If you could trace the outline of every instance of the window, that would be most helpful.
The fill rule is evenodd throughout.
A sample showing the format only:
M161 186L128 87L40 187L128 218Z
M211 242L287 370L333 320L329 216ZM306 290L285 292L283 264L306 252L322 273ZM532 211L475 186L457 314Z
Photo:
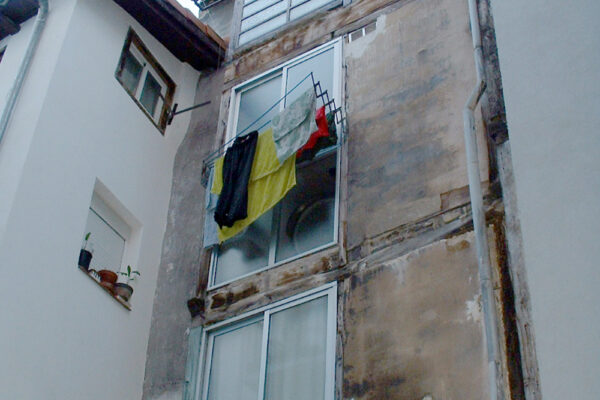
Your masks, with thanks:
M131 229L125 221L118 215L94 192L89 210L86 224L85 233L91 233L86 247L93 249L93 256L90 263L89 268L98 271L103 269L107 269L117 272L121 270L123 266L123 258L125 249L125 245L131 233Z
M328 285L269 306L259 310L207 328L203 334L201 359L204 366L196 393L199 400L257 400L330 400L334 400L336 313L336 283Z
M135 283L133 282L140 274L136 265L136 254L139 250L141 224L115 197L100 181L97 180L87 214L85 228L82 234L83 238L82 246L79 255L78 268L126 309L131 310L129 300L133 294Z
M0 50L0 62L1 62L5 52L6 48L6 47L2 48Z
M128 33L115 76L127 92L163 134L167 124L168 113L170 109L175 89L175 84L137 36L131 28Z
M339 146L332 146L320 151L313 160L297 164L297 184L279 204L248 227L245 232L225 242L214 251L209 284L213 287L325 248L337 243L338 211L338 166L340 161ZM280 110L292 102L307 90L312 89L312 79L304 79L311 72L333 99L341 99L341 42L336 40L272 70L253 80L232 89L232 104L228 130L228 139L242 132L249 132L255 129L262 131L267 128L272 117L278 112L277 108L259 120L254 122L266 110L275 103L287 92L300 83L280 104Z
M298 19L310 13L324 8L331 7L341 4L341 0L244 0L238 45L243 45L290 22Z

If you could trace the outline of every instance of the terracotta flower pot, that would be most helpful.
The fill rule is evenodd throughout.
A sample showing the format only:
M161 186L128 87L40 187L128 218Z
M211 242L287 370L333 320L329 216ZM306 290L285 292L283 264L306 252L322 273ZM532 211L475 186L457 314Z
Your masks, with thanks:
M121 297L126 301L130 301L129 300L133 292L133 288L129 285L125 283L116 283L114 287L114 290L115 294Z
M100 276L101 280L101 282L107 282L112 284L116 283L118 276L115 272L108 270L101 270L97 272Z

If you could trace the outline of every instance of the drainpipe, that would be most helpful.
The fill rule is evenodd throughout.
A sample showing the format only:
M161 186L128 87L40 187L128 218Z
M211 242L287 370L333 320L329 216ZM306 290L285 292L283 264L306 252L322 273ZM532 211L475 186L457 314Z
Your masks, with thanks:
M494 400L498 398L497 378L498 374L498 350L497 321L495 316L494 297L491 279L491 267L484 210L479 167L474 111L486 88L484 77L482 46L478 12L476 0L468 0L475 64L478 81L465 105L463 112L465 147L466 153L469 187L474 229L482 298L482 307L485 329L488 364L488 375L490 387L490 399Z
M33 32L31 37L25 54L19 68L18 73L10 92L0 120L0 143L1 143L8 126L9 121L13 113L17 99L21 91L25 76L29 68L42 34L47 18L49 6L48 5L48 0L38 0L39 8L37 16L34 25Z

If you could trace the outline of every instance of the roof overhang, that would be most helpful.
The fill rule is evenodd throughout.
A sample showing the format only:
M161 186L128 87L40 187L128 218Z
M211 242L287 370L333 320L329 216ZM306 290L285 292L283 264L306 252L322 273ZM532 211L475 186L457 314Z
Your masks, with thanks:
M134 18L160 42L180 60L188 63L198 70L217 67L223 58L228 44L222 39L209 27L197 19L191 12L184 8L175 0L113 0Z

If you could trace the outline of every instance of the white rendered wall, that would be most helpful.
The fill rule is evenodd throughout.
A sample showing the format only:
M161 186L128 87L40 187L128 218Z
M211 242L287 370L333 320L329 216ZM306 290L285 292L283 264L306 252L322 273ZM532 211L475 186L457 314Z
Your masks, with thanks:
M5 141L0 147L0 189L2 203L8 204L4 219L0 216L0 229L3 223L5 235L0 237L0 321L0 399L141 399L153 300L170 195L174 156L189 124L189 114L178 115L163 137L116 80L114 74L129 26L135 30L177 85L175 100L184 107L192 104L199 73L180 62L112 1L82 0L51 0L50 18ZM102 182L142 226L134 240L137 250L131 257L132 263L142 273L131 301L133 311L128 312L80 271L76 265L92 193L96 179ZM29 34L27 26L10 41L5 61L11 66L10 56L19 53ZM0 90L5 86L3 74Z
M519 213L522 225L525 262L530 292L543 399L548 400L597 400L600 395L600 191L600 25L600 3L596 0L580 0L569 2L561 0L493 0L493 9L515 175Z

